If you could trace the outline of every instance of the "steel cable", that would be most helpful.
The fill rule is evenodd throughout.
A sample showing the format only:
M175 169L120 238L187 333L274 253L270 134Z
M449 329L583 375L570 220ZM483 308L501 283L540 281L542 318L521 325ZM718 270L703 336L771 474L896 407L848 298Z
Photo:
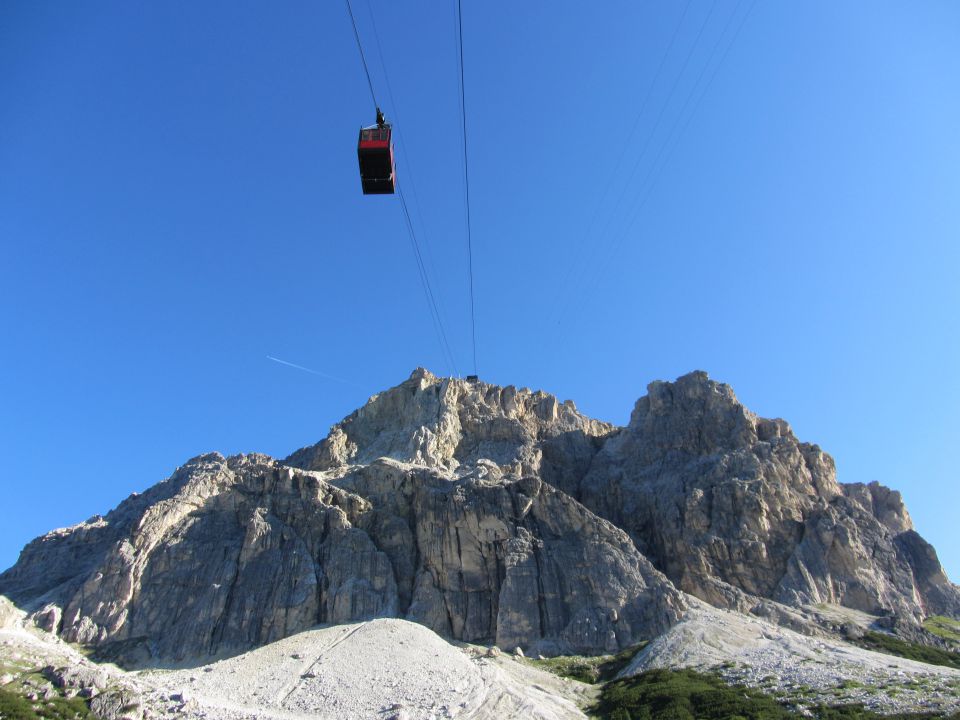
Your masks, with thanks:
M456 366L455 359L449 344L436 298L431 286L424 262L422 252L415 231L404 195L401 187L397 183L397 194L400 200L406 227L414 254L420 280L427 302L433 324L446 359L454 375L459 375ZM346 0L347 7L367 81L375 107L379 110L371 78L350 1ZM382 63L382 50L380 55ZM388 81L388 92L390 91Z
M618 156L614 169L609 173L607 182L580 242L574 257L559 285L561 292L572 278L577 268L581 266L581 260L599 219L601 210L611 190L625 158L625 153L621 152ZM661 58L656 71L643 100L623 146L628 148L632 141L651 99L655 88L662 74L667 61L679 35L680 30L691 6L693 0L687 0L667 46Z
M371 78L366 61L351 4L349 0L345 0L352 25L354 34L362 62L372 99L376 108L379 109L379 103L377 102Z
M638 219L656 184L703 100L756 4L757 0L753 1L744 14L731 39L709 77L701 92L697 96L697 90L705 74L734 21L744 0L739 0L721 32L682 107L677 119L660 148L641 185L641 200L636 207L623 231L614 240L604 262L588 284L587 295L596 288L625 240L626 236ZM696 95L697 99L682 125L681 121L690 102Z
M468 259L471 319L471 328L474 374L477 374L477 355L474 282L470 201L468 153L464 74L463 51L462 16L461 0L457 1L458 34L461 114L462 120L465 195Z

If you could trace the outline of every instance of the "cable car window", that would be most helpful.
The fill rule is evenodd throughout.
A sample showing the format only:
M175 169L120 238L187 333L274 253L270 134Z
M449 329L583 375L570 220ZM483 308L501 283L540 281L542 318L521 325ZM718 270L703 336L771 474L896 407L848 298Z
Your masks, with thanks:
M382 142L388 142L390 139L390 130L385 128L371 128L367 129L363 129L361 133L361 138L363 141Z

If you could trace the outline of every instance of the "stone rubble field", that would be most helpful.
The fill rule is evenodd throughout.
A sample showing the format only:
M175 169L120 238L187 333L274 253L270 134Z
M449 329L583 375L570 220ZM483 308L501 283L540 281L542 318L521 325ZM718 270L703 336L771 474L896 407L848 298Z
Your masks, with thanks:
M581 709L594 701L598 688L544 672L504 652L461 643L451 644L421 625L394 618L312 629L255 650L207 664L126 672L112 665L93 663L65 641L32 626L23 614L0 598L0 684L41 700L61 694L91 698L94 711L108 720L140 720L178 717L196 720L301 720L306 718L408 720L524 718L559 720L587 717ZM804 635L740 613L718 610L691 599L693 607L679 624L650 643L621 674L621 678L655 668L685 668L719 672L725 679L765 690L799 708L817 704L860 703L879 712L955 712L960 710L960 671L869 651L837 640Z
M340 720L387 718L421 720L446 718L485 719L520 717L548 720L585 717L577 707L575 684L502 656L487 658L483 648L453 646L425 627L404 620L380 619L372 621L310 630L235 657L194 669L140 672L139 679L155 688L148 699L149 705L162 705L163 696L179 698L169 709L180 717L254 718L287 718L328 717Z
M960 670L936 666L871 651L833 639L807 636L747 615L698 604L681 622L648 645L621 675L625 677L656 668L683 668L718 672L727 680L758 688L789 701L796 706L857 703L880 713L915 712L955 712L960 710Z
M420 720L452 718L475 720L521 717L537 720L569 720L586 718L577 706L593 695L590 686L560 678L483 647L450 644L423 626L403 620L387 619L310 630L246 653L204 665L165 670L155 669L126 672L112 665L97 665L57 637L29 626L23 615L4 604L0 626L0 680L42 700L65 690L68 696L93 697L104 717L133 720L169 717L220 720L332 718L338 720ZM45 667L47 673L32 672Z

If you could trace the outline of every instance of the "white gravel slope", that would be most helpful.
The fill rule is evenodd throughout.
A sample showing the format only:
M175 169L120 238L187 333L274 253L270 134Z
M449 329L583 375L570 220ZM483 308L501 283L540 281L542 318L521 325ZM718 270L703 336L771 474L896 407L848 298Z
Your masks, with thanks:
M139 679L155 688L147 700L150 706L172 715L237 720L249 718L335 718L339 720L400 717L411 720L433 718L485 719L519 717L547 720L585 717L575 704L582 690L554 676L505 657L485 659L479 649L453 646L425 627L404 620L380 619L371 622L314 629L226 660L188 670L139 672Z
M886 713L917 710L940 711L960 711L960 671L870 651L842 642L820 637L809 637L750 616L700 605L690 610L681 622L648 645L620 675L625 677L656 668L690 668L698 670L718 670L729 680L764 689L802 705L817 703L834 704L855 702Z
M536 720L584 719L579 707L592 699L597 688L557 677L506 655L486 658L486 648L450 644L423 626L397 619L381 619L357 624L317 628L232 658L188 669L125 672L111 665L95 665L67 644L35 627L0 597L0 667L11 677L50 663L104 671L107 686L133 688L151 719L179 718L213 720L303 720L307 718L409 720L532 718ZM625 676L656 668L689 668L718 671L729 680L765 689L799 706L855 702L885 713L918 711L953 712L960 710L960 672L861 649L840 641L802 635L751 616L714 609L692 599L693 608L679 624L649 644L624 672Z

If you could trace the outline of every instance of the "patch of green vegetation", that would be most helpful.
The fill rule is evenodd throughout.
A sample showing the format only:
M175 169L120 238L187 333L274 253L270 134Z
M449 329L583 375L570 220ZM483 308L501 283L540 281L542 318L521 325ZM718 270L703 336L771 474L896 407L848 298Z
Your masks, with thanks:
M960 714L954 714L946 716L927 713L911 714L882 715L865 709L862 705L840 705L829 707L822 706L812 709L813 715L817 720L960 720Z
M718 677L689 670L652 670L633 677L609 683L603 687L598 703L590 710L598 718L618 720L785 720L796 716L769 695L742 687L728 685Z
M86 720L94 717L90 712L86 702L78 698L69 699L63 698L54 698L50 700L40 700L33 702L19 694L0 688L0 718L7 720Z
M956 643L960 643L960 621L943 616L930 616L923 623L923 627L929 632L940 637Z
M718 676L700 673L690 670L652 670L630 678L604 684L598 702L588 710L592 717L602 720L789 720L811 716L817 720L935 720L960 720L960 713L947 718L932 714L881 715L867 710L861 705L810 706L805 714L787 706L768 694L738 685L728 685Z
M862 688L865 686L858 681L850 679L844 679L840 685L840 688L845 689L851 689Z
M30 665L23 663L19 663L10 661L12 662L0 662L0 674L18 674L26 670L30 669Z
M893 636L882 633L870 631L857 641L857 644L867 649L894 655L929 664L950 667L960 670L960 653L947 651L916 643L909 642Z
M527 661L535 666L561 676L592 684L603 682L610 680L626 667L637 653L645 647L647 643L643 643L621 651L615 655L589 656L561 656L539 660L534 658Z

